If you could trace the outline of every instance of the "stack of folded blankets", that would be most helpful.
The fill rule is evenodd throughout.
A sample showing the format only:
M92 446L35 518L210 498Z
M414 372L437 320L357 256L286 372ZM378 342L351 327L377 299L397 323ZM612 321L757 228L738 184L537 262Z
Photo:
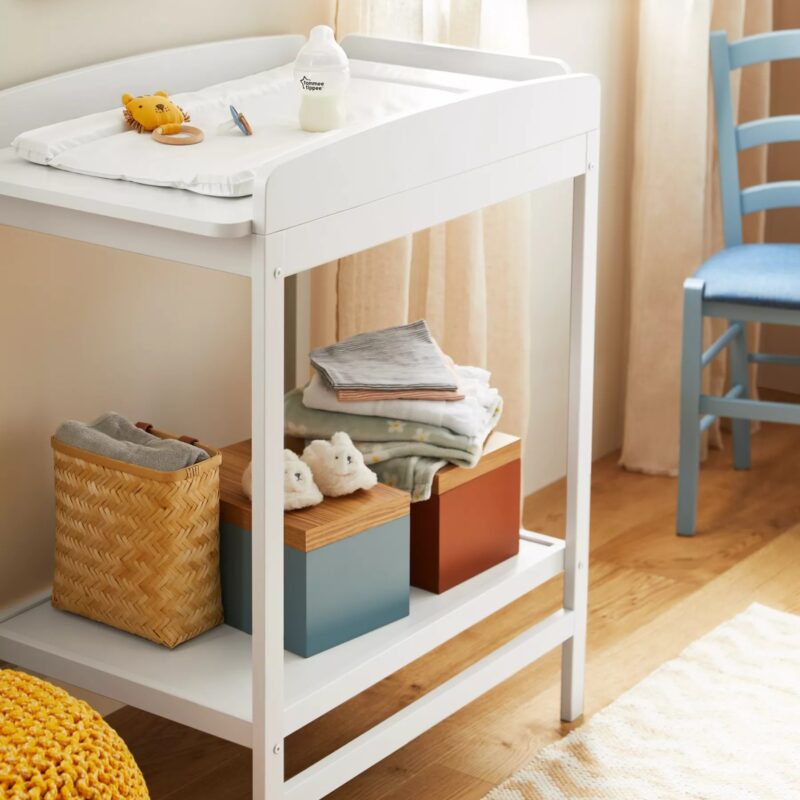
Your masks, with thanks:
M475 466L480 458L485 439L496 426L502 412L502 399L497 390L489 385L491 374L481 368L455 365L439 348L424 320L410 324L359 335L334 345L315 350L309 355L316 372L306 387L289 392L285 398L285 428L287 434L308 439L331 437L337 431L347 432L381 482L409 491L414 502L429 499L435 472L449 462L465 467Z

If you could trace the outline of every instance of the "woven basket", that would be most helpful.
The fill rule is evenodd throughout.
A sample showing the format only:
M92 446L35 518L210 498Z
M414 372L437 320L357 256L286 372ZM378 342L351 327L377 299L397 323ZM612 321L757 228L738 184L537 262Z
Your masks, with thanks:
M203 446L211 458L175 472L158 471L122 462L66 445L53 438L56 514L55 567L52 600L53 606L99 621L172 648L223 622L219 565L219 451ZM148 431L162 438L179 438L146 426Z

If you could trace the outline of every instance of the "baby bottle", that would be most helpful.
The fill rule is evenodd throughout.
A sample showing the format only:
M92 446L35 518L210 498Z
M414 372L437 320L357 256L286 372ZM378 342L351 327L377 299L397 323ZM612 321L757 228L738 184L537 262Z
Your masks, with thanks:
M294 65L294 74L301 96L299 120L301 126L305 131L319 132L341 127L345 120L344 96L349 78L349 68L347 56L335 40L332 28L323 25L312 28L307 42L299 52Z

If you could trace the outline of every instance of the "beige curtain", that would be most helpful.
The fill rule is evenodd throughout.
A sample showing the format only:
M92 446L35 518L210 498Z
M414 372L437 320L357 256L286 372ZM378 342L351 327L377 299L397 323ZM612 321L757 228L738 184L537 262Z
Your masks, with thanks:
M425 318L443 349L459 363L488 367L505 400L503 429L521 435L527 422L528 368L529 355L528 280L530 261L528 198L522 197L344 259L314 271L311 283L311 346L329 343L359 332ZM336 25L338 38L352 32L521 53L528 53L527 0L338 0Z
M640 10L631 233L631 319L622 465L629 469L656 474L676 474L678 456L682 294L682 281L699 267L703 260L722 247L721 214L711 88L707 79L709 31L724 29L731 40L772 29L772 0L641 0ZM739 121L769 116L769 67L761 66L735 73L733 87ZM764 182L767 168L765 147L745 153L740 161L742 186ZM719 394L726 382L726 362L719 357L705 374L705 389ZM745 218L745 240L763 240L763 214ZM709 337L721 334L720 324L707 322ZM758 330L749 332L755 348ZM719 444L718 432L712 432L712 444Z

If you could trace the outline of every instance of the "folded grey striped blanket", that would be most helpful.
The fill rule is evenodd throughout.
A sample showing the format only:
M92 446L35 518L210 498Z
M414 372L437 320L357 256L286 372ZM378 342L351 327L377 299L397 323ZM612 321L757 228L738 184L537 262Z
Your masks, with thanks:
M315 349L309 354L312 364L332 389L389 390L412 389L454 391L458 388L452 371L448 366L425 321L421 320L410 324L357 335L333 345Z

